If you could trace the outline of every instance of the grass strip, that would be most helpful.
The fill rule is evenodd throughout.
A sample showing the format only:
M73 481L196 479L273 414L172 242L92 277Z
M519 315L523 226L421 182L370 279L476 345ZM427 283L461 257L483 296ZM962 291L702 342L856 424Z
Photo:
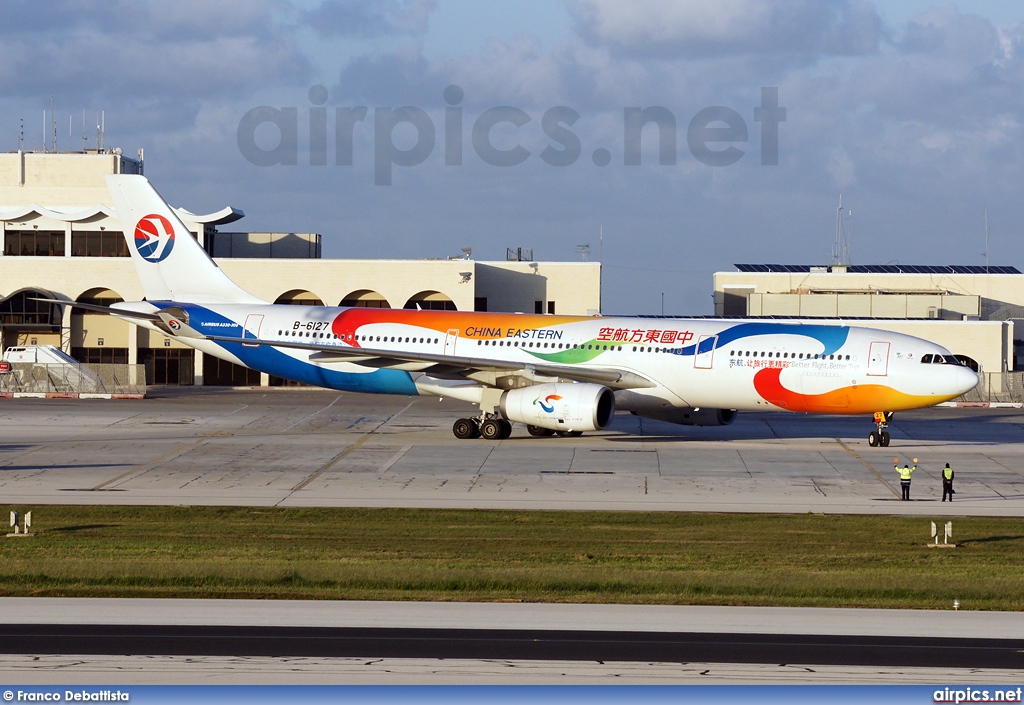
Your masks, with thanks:
M1024 610L1024 518L964 518L954 520L957 549L928 549L929 519L885 516L800 515L309 508L34 506L35 537L0 541L0 595L502 601L912 608L949 609L956 598L964 609Z

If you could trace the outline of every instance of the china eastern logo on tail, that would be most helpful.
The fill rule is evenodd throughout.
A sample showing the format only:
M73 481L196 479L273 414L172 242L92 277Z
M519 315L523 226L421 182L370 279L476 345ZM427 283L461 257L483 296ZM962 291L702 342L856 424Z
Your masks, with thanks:
M539 404L546 413L554 413L554 406L551 402L557 401L562 399L562 397L558 395L553 394L547 396L542 400L538 398L534 400L533 404Z
M163 261L171 253L174 243L174 234L173 227L167 218L158 214L150 214L139 220L134 233L134 241L136 249L142 258L149 262L156 263Z

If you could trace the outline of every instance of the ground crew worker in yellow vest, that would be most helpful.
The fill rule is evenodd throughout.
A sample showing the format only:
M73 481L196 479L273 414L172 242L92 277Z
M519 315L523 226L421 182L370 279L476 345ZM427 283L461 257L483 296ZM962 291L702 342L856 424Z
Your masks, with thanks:
M902 492L902 501L910 501L910 494L911 476L916 471L918 459L916 458L912 459L915 465L912 469L906 463L901 470L898 466L898 458L894 458L894 470L899 472Z
M945 466L942 472L942 484L943 488L942 501L945 502L948 494L949 502L953 502L953 481L954 473L948 462Z

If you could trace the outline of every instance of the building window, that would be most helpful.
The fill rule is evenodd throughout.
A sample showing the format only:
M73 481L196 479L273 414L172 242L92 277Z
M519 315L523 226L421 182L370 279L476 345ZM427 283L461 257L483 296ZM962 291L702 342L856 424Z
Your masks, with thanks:
M61 323L61 314L59 305L35 300L35 298L52 298L53 295L48 292L37 290L26 290L19 292L4 300L0 300L0 326L43 328L58 330Z
M146 383L150 385L179 386L185 386L194 384L193 372L194 366L194 351L190 349L170 348L144 348L139 351L140 362L145 365Z
M543 314L544 310L544 301L535 301L535 314Z
M408 300L404 307L405 309L416 310L455 311L457 308L452 300L442 293L431 290L419 292Z
M203 361L203 385L226 386L259 386L261 382L261 372L228 361L222 360L211 355L205 355Z
M28 230L26 231L9 231L5 233L4 253L8 256L65 256L65 233L61 231L46 231Z
M76 347L71 349L71 355L77 360L82 363L89 364L128 364L128 348L114 348L110 347L96 348L84 348Z
M129 255L125 238L122 232L114 231L76 232L72 231L72 257L128 257Z
M547 313L553 315L556 311L556 305L554 301L547 301Z
M488 301L487 297L475 297L474 302L474 310L478 312L486 312L488 309Z

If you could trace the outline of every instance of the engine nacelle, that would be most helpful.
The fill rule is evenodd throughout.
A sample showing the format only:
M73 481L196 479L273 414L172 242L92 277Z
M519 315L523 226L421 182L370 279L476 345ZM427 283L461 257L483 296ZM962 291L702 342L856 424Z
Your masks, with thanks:
M614 416L615 406L614 393L608 388L600 385L584 383L551 383L531 386L505 391L501 398L500 407L503 416L509 420L558 431L594 431L606 428Z
M738 414L737 410L701 408L697 409L691 408L672 409L632 412L643 417L681 425L694 426L719 426L732 424Z

